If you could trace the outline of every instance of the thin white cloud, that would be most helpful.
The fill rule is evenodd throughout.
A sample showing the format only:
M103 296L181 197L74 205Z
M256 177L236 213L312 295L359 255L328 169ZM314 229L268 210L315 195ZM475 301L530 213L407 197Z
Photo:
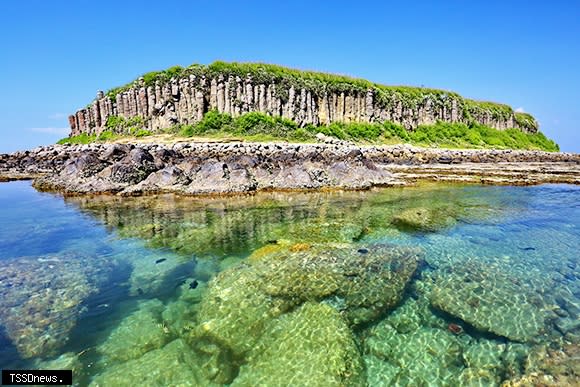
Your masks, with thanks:
M56 112L58 113L54 113L48 116L48 118L54 120L58 120L66 118L68 116L64 113L60 113Z
M515 111L515 112L520 113L525 113L525 109L522 107L518 107Z
M28 131L49 134L68 135L70 131L70 128L63 128L49 127L46 127L42 128L31 128L26 130Z

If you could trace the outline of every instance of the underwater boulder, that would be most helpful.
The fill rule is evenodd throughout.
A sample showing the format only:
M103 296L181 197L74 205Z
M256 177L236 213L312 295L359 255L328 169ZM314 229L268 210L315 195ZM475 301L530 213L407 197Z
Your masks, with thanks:
M263 241L274 240L287 241L291 243L322 243L339 242L348 243L358 239L363 236L364 230L363 225L359 222L350 222L343 219L337 220L319 218L312 219L280 225L267 232L263 237Z
M202 365L198 364L195 355L186 343L181 339L177 339L161 348L150 351L138 358L122 363L110 366L102 373L94 377L89 386L94 387L108 386L125 387L132 387L136 385L151 386L204 386L211 387L217 385L204 378L202 370Z
M403 385L407 386L440 385L444 386L459 385L452 383L458 378L464 367L461 356L462 350L462 343L457 337L443 329L420 326L406 333L399 333L387 318L366 332L364 344L365 361L368 366L367 370L369 385Z
M226 351L230 351L236 356L241 356L252 349L270 321L297 304L295 301L272 298L263 291L263 279L258 271L251 266L243 263L221 273L211 280L206 294L199 306L198 320L199 320L198 328L194 334L192 346L196 347L201 342L207 348L206 341L215 342Z
M532 342L538 339L541 334L545 333L545 322L544 303L540 296L527 288L526 283L504 271L475 260L465 261L462 265L450 266L445 270L441 270L434 275L430 298L432 306L464 321L479 330L501 336L517 342Z
M392 222L398 228L405 231L414 231L433 232L453 226L456 222L455 218L449 215L448 210L443 208L433 208L420 207L416 208L409 208L402 211L394 216Z
M504 381L501 385L503 387L520 387L535 386L558 387L575 387L580 385L580 345L576 343L564 343L560 348L551 348L548 346L537 346L530 352L526 361L526 366L525 373Z
M119 324L112 330L108 338L96 348L101 357L101 361L105 364L112 362L118 362L125 361L137 358L149 351L160 348L167 342L170 337L168 327L165 326L161 319L161 314L164 309L163 303L156 299L139 302L138 308L133 312L121 320Z
M269 247L264 250L260 249L246 261L219 274L210 281L207 292L199 305L198 324L191 336L191 344L201 356L211 359L222 357L230 360L216 364L233 363L241 364L262 338L269 326L277 319L297 306L309 301L322 303L337 310L349 325L356 325L371 321L399 302L406 286L417 267L420 251L412 248L387 245L357 246L341 244L312 245L297 244L293 245ZM231 369L218 367L211 372L213 381L229 382L227 375L236 374Z
M266 386L285 385L308 386L360 386L366 384L362 361L350 329L337 310L327 305L308 302L293 312L284 315L271 324L248 359L246 364L241 367L239 375L231 385L236 387L261 385Z
M258 271L263 279L262 290L269 295L277 298L299 300L320 300L338 309L351 325L357 325L371 321L399 302L406 286L417 268L421 250L414 248L383 244L370 245L364 247L347 244L332 244L305 246L300 244L291 246L288 250L274 251L254 264L254 269Z
M85 309L83 302L99 291L119 265L118 261L98 256L88 256L76 253L63 253L63 254L35 257L22 257L4 260L0 277L0 322L6 334L23 358L52 355L68 341L69 334Z

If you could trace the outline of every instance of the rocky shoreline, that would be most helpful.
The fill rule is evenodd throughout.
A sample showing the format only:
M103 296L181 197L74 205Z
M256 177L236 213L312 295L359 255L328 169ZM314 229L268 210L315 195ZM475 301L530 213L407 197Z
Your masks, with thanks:
M368 146L356 145L327 138L320 138L322 143L311 144L227 142L179 142L172 144L114 144L56 145L40 147L33 150L0 155L0 181L34 179L34 186L39 190L59 191L69 195L106 193L110 194L135 195L169 192L191 195L245 193L263 190L365 189L375 186L401 186L413 184L422 180L494 184L525 185L547 183L561 183L580 184L580 154L506 150L450 150L431 148L419 148L406 145L384 146Z

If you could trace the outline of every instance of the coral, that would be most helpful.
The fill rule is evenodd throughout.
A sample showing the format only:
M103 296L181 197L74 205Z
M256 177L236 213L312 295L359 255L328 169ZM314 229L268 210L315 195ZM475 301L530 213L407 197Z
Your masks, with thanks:
M285 385L306 386L360 386L366 384L361 358L351 333L347 324L335 309L326 305L307 302L294 312L283 315L271 324L248 359L248 363L241 367L239 375L231 386L254 386L258 385L269 386Z

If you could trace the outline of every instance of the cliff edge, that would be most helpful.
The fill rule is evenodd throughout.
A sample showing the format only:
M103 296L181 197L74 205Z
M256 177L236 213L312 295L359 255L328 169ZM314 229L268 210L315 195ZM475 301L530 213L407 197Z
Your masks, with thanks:
M538 123L531 115L514 111L510 106L489 102L476 101L464 98L456 93L442 90L401 86L386 86L359 79L323 73L295 70L275 65L263 64L215 62L209 65L192 65L186 68L176 66L163 71L147 73L127 85L105 92L98 92L96 99L90 104L69 117L71 136L83 134L99 134L112 126L106 124L120 117L137 120L143 128L154 132L179 125L196 124L208 111L213 110L236 117L249 112L259 112L295 121L300 127L326 125L336 122L354 122L377 123L388 121L404 126L409 131L421 125L430 125L439 121L470 124L475 123L498 129L516 128L527 133L538 132Z

